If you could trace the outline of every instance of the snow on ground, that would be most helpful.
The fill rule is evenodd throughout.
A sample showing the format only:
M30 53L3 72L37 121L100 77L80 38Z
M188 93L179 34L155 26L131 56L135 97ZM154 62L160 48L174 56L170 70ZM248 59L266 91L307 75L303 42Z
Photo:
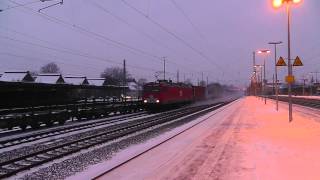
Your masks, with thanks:
M188 128L205 121L208 118L214 115L219 112L223 111L227 106L213 111L205 115L182 126L178 127L171 131L169 131L155 138L151 139L146 142L145 143L132 146L118 153L110 160L91 166L90 168L83 172L75 175L76 176L74 176L67 178L71 180L82 179L91 179L104 172L107 170L111 169L117 165L133 157L158 144L161 142L165 141Z
M310 109L299 106L294 106L294 121L289 124L288 119L287 104L281 102L278 113L275 109L275 103L269 99L266 106L263 101L255 97L245 97L230 106L210 117L209 119L152 150L107 174L99 179L226 179L230 180L237 179L300 179L320 179L320 155L319 151L320 145L320 111ZM102 168L107 164L101 164L95 168ZM94 172L90 168L89 171ZM85 176L77 176L84 178Z

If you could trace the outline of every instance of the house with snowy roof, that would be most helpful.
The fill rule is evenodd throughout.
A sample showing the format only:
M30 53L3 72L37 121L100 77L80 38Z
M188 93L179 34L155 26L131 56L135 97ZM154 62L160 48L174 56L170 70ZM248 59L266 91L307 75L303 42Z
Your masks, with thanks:
M65 82L65 81L61 74L40 74L36 76L35 81L35 82L39 83L52 84L64 84Z
M65 76L64 79L65 83L75 85L89 85L89 83L86 77L84 76Z
M89 84L91 85L98 86L103 86L107 85L107 82L105 78L89 78L87 79Z
M11 82L34 82L34 78L32 76L29 71L7 71L5 72L4 72L0 78L0 81Z

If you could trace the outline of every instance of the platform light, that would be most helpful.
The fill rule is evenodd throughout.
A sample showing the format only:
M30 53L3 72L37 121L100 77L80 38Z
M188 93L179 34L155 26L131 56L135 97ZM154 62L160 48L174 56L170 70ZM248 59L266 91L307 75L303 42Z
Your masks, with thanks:
M147 103L147 100L145 100L142 102Z
M272 3L274 8L280 8L282 5L283 4L283 0L273 0L273 2Z
M285 3L289 3L298 4L302 2L302 0L273 0L272 3L272 4L274 8L278 8L283 7L281 6Z
M287 19L288 39L288 77L293 77L292 67L291 62L291 39L290 35L291 13L291 5L293 4L297 4L302 3L302 0L273 0L272 3L274 8L280 8L284 3L286 6ZM292 93L291 89L292 87L290 82L288 82L288 89L289 103L288 101L289 107L289 122L291 122L293 118L292 109Z
M293 3L296 4L301 3L303 1L301 0L293 0Z
M260 50L256 52L259 54L266 53L271 53L271 51L269 50Z
M160 99L159 101L157 98L156 103L160 103Z

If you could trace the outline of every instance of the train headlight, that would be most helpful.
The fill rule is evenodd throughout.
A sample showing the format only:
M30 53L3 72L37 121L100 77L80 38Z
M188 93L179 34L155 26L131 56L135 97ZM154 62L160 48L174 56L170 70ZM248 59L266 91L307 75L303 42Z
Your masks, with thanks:
M160 103L160 100L156 100L156 103Z
M142 102L147 103L147 100L145 100Z

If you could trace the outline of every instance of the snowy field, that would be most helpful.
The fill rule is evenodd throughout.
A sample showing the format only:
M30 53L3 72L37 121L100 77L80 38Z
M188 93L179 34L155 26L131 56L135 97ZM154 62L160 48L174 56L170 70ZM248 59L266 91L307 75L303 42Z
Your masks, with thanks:
M165 143L109 173L99 179L226 179L230 180L239 179L257 179L262 180L281 179L320 179L320 111L298 106L294 106L294 122L288 123L287 103L280 103L280 108L278 112L275 109L275 103L269 99L266 106L263 101L255 97L245 97L212 116L205 121ZM101 164L95 168L100 169L106 164ZM79 177L85 178L85 174L81 174L84 175Z

